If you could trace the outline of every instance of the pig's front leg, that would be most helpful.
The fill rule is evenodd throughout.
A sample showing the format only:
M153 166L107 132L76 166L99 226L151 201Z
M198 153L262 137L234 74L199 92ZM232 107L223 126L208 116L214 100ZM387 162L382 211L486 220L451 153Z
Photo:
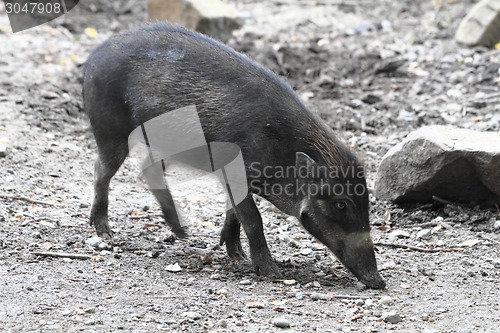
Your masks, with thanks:
M236 214L237 218L243 226L249 242L251 258L256 272L257 274L272 277L279 277L280 275L279 271L271 255L264 235L261 215L256 206L251 193L245 199L236 206Z

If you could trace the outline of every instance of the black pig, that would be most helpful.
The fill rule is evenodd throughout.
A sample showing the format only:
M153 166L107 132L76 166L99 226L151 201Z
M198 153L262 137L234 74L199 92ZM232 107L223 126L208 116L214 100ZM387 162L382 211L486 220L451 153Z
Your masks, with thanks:
M90 220L99 236L111 237L112 233L107 220L109 182L128 154L127 138L133 130L145 122L170 111L190 105L196 105L206 142L228 142L236 144L241 150L246 170L249 191L245 199L227 212L224 226L221 233L221 246L225 242L229 256L238 259L245 257L240 240L240 222L248 238L252 261L257 272L264 275L275 275L279 273L270 253L264 236L262 220L252 195L256 194L268 200L285 213L297 217L305 229L327 246L360 281L372 288L385 288L385 283L378 271L369 227L368 196L363 169L355 156L318 118L307 109L296 94L284 80L240 53L204 35L171 24L157 23L139 28L111 38L95 49L85 64L83 89L84 95L84 107L89 117L98 148L98 157L95 164L95 194ZM169 189L152 189L166 220L178 236L185 237L185 230L180 225Z

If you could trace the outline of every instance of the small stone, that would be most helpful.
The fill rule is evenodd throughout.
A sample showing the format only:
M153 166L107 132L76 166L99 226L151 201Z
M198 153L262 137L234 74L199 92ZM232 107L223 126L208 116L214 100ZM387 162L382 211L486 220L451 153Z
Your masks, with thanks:
M219 295L227 296L228 292L228 290L223 288L216 291L218 292L215 292Z
M388 235L388 239L392 242L399 238L409 238L410 236L411 235L407 232L402 230L394 230Z
M384 305L388 305L393 303L393 299L389 296L383 296L379 299L378 303Z
M83 312L87 313L91 313L91 314L96 312L96 308L94 307L90 307L83 310L85 311Z
M364 302L364 304L368 307L372 305L373 305L373 300L371 299L366 299Z
M292 279L288 280L283 280L283 284L288 285L294 285L296 284L296 280Z
M430 319L428 314L424 313L426 314L423 314L419 317L424 321L429 321L429 319Z
M440 239L441 240L436 241L435 246L441 247L445 245L445 242L444 241Z
M329 300L331 298L328 294L318 293L311 293L311 296L310 296L312 300Z
M454 115L452 114L456 114L462 112L463 106L461 104L455 103L452 103L448 104L446 108L447 108L448 113Z
M243 279L245 280L241 280L239 283L239 285L250 285L252 284L252 280L248 279Z
M223 319L219 320L219 321L217 325L222 328L227 328L228 324L227 320Z
M277 327L282 328L288 328L290 327L290 323L287 319L280 317L276 317L275 319L274 317L272 324Z
M215 273L211 275L210 278L211 279L216 280L220 279L220 275L219 273Z
M315 273L316 276L320 278L322 278L326 276L327 274L322 271Z
M104 242L100 242L97 246L98 249L102 250L106 250L110 248L108 244Z
M393 261L388 261L384 263L383 262L381 269L384 270L388 270L396 268L396 263Z
M405 110L401 110L398 115L397 119L400 120L411 122L412 121L416 121L417 119L417 117L412 113Z
M61 314L62 316L66 316L71 315L73 311L69 309L66 309L62 311Z
M360 281L357 281L356 284L356 290L358 291L362 291L367 289L368 288L365 284Z
M387 312L382 314L382 319L386 322L394 324L401 322L402 320L401 316L396 312L394 311L390 311L392 312Z
M416 237L418 239L425 239L430 238L432 231L432 229L423 229L419 231L418 230Z
M42 91L41 96L46 99L55 99L59 98L59 94L56 93L51 91Z
M178 272L182 271L182 269L179 265L178 263L174 263L176 264L167 265L165 268L166 271L173 272Z
M85 241L86 244L92 247L96 248L100 245L99 244L103 242L103 239L101 237L97 236L93 236Z
M449 89L447 92L447 94L449 97L458 98L462 96L462 94L460 90L456 89Z
M500 220L496 220L494 223L494 230L500 230Z
M4 137L0 138L0 157L6 157L8 153L9 147L9 141L7 137Z
M363 299L358 299L353 302L358 306L363 306L365 303Z
M188 312L184 312L180 315L183 317L189 318L190 319L197 320L203 317L202 316L200 313L192 311L186 311Z
M299 251L301 255L305 255L306 256L312 253L312 249L310 248L301 248L303 249L299 249L301 250Z

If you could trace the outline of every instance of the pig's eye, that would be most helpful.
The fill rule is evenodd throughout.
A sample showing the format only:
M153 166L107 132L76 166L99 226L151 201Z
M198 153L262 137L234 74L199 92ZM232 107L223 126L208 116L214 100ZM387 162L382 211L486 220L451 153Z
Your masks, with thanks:
M343 210L345 209L347 205L345 201L338 201L335 203L335 207L339 210Z

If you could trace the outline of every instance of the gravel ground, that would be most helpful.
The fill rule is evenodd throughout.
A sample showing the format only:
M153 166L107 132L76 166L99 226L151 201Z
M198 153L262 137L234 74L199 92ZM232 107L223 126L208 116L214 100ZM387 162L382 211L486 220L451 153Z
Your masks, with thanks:
M81 67L91 49L111 35L145 20L144 1L110 2L89 0L51 23L12 35L2 6L0 13L0 139L8 138L8 154L0 159L0 330L8 332L59 332L86 331L288 332L496 332L500 324L500 211L447 204L397 206L371 197L371 219L379 267L389 286L383 291L366 289L320 244L309 236L295 221L257 197L271 250L285 279L273 280L254 275L250 263L231 261L217 244L224 217L224 197L220 186L210 177L178 183L173 192L191 232L188 240L177 240L161 222L160 212L153 198L137 179L138 167L131 157L112 180L110 196L110 222L117 235L110 242L97 239L87 222L93 193L92 179L95 146L81 102ZM377 166L385 152L416 128L431 124L444 124L484 131L500 131L499 75L500 51L481 48L462 48L453 41L453 33L472 1L451 1L438 9L431 0L405 1L314 1L265 1L234 0L247 25L228 43L286 78L310 106L366 160L369 187L373 189ZM80 258L54 258L35 253L49 251L76 255Z

